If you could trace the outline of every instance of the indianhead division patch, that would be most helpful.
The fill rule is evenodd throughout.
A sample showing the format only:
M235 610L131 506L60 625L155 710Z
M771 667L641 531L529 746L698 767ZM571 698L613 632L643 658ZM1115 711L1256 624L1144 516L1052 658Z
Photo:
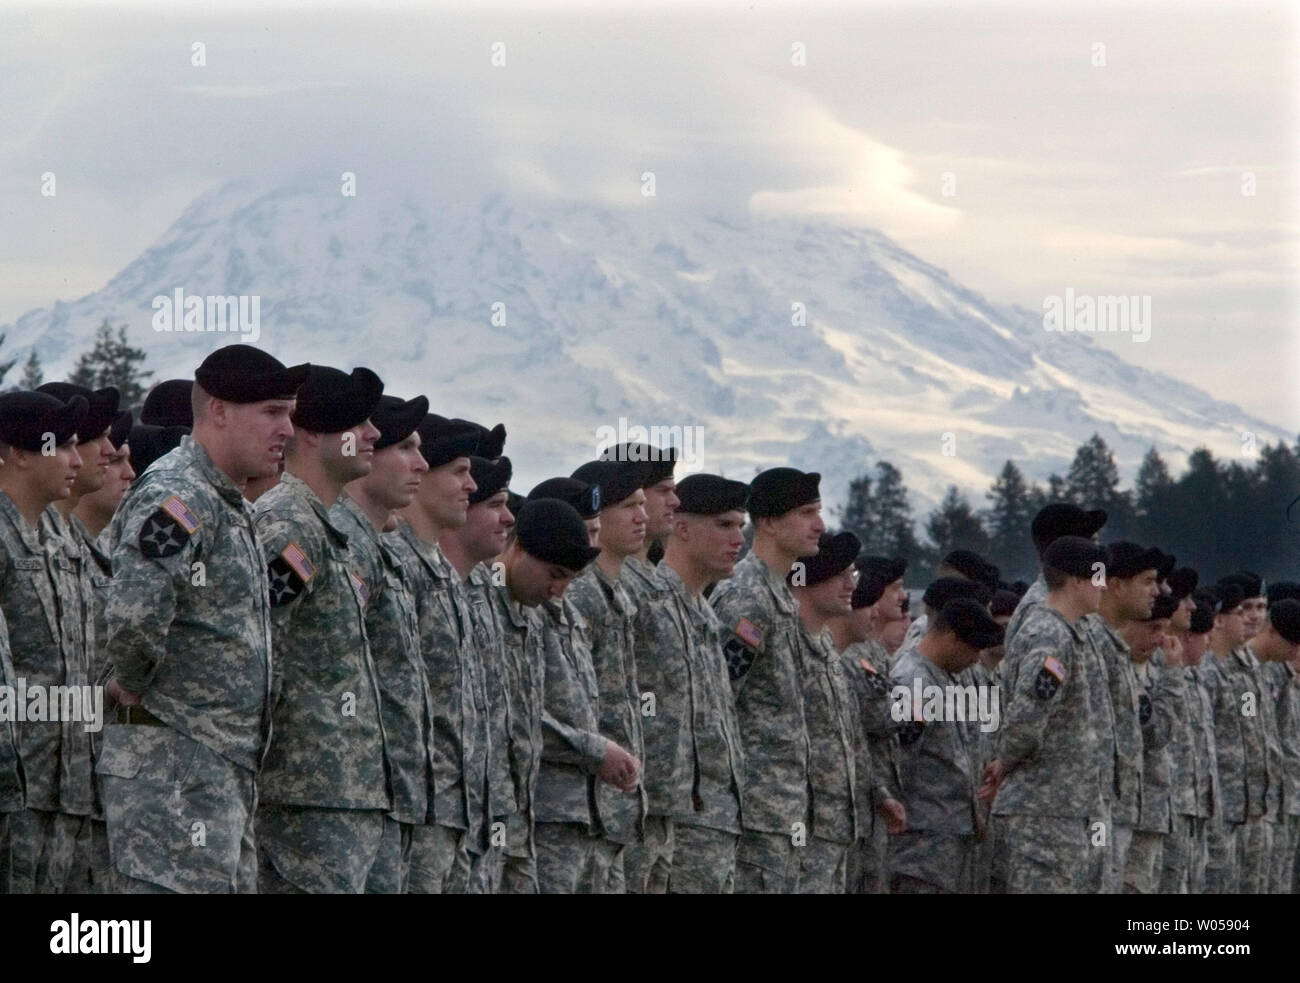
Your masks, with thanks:
M174 555L183 549L191 536L199 527L199 521L182 501L177 496L171 496L142 524L138 539L138 544L143 555L149 558L164 558Z
M290 542L268 566L268 572L270 583L270 601L273 606L279 606L288 603L300 594L315 573L314 566L306 555L296 543Z
M1035 680L1035 696L1040 699L1050 699L1057 692L1065 677L1065 671L1060 662L1054 657L1048 656L1045 660Z
M1139 695L1139 723L1144 726L1150 721L1153 711L1152 699L1144 693Z

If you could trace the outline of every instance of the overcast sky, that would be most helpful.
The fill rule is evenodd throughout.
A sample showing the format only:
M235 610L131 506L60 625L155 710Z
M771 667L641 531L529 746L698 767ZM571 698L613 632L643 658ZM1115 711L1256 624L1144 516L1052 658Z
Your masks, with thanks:
M656 173L656 207L757 214L791 214L876 227L989 298L1041 311L1048 294L1150 295L1153 321L1150 343L1109 338L1124 358L1187 380L1281 425L1300 420L1300 201L1297 168L1300 33L1297 4L680 3L506 4L171 3L2 5L0 27L0 325L35 307L93 292L155 241L195 196L238 176L273 179L352 170L364 181L469 196L503 188L519 196L595 201L614 207L644 208L639 176ZM56 197L40 195L45 172L56 174ZM496 43L504 44L504 65L492 64ZM202 43L205 65L195 66L194 42Z

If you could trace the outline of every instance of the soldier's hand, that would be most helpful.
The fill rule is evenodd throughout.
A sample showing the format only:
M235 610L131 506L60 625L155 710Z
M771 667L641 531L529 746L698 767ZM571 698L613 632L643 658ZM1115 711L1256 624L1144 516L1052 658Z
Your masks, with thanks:
M891 798L883 800L878 807L878 811L887 821L887 832L892 835L897 835L906 831L906 811L904 805L896 799Z
M607 741L604 761L597 773L599 778L625 792L635 791L640 769L640 761L613 741Z
M977 793L979 799L990 800L995 796L996 792L1006 773L1004 766L1000 760L994 760L987 765L984 772L984 783Z
M106 686L107 695L118 705L123 706L132 706L140 704L141 698L137 695L126 690L120 686L116 679L111 679Z
M1164 664L1168 667L1182 666L1183 646L1178 636L1173 634L1167 634L1163 636L1162 647L1164 654Z

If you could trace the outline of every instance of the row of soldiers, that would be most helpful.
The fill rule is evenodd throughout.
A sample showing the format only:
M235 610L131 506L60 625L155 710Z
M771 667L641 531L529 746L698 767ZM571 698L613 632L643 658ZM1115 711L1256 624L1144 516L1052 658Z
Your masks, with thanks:
M1105 513L1051 504L1033 522L1044 575L1020 598L983 559L959 550L944 559L912 625L899 560L861 555L856 536L825 530L817 474L774 467L746 484L703 473L675 480L672 450L627 443L516 496L503 429L430 413L427 397L395 398L371 370L284 365L258 349L236 344L213 351L190 379L157 386L136 427L114 392L54 384L0 398L0 667L0 885L9 892L485 893L1291 890L1300 809L1295 671L1300 605L1273 584L1267 616L1258 579L1243 575L1195 596L1196 577L1157 550L1094 543ZM98 692L106 693L112 719L101 731L54 702L16 706L15 693Z

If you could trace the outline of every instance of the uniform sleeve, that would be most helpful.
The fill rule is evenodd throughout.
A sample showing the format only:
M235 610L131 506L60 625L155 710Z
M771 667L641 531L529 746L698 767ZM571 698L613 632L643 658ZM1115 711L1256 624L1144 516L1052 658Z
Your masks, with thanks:
M1016 764L1033 758L1041 747L1052 721L1064 707L1064 691L1069 674L1079 672L1081 662L1066 639L1056 633L1027 637L1023 632L1017 636L1017 653L1015 678L999 744L998 756L1009 772Z
M1151 703L1150 719L1142 726L1144 748L1148 750L1160 750L1170 743L1174 732L1179 704L1176 682L1170 669L1161 665L1149 664L1148 672L1150 681L1149 696Z
M543 745L541 755L542 760L558 764L565 764L579 767L588 774L595 774L604 762L607 739L597 733L582 730L561 722L544 709L542 717Z
M205 538L210 534L213 521L202 512L194 495L173 494L159 482L130 497L112 557L113 576L106 593L105 612L107 639L104 660L114 667L115 678L124 689L138 695L147 691L165 660L166 640L177 611L177 600L182 591L194 589L190 584L192 563L202 556Z
M730 589L715 599L714 608L723 627L723 653L733 691L739 691L753 666L767 651L771 622L770 616L755 599L736 589Z

